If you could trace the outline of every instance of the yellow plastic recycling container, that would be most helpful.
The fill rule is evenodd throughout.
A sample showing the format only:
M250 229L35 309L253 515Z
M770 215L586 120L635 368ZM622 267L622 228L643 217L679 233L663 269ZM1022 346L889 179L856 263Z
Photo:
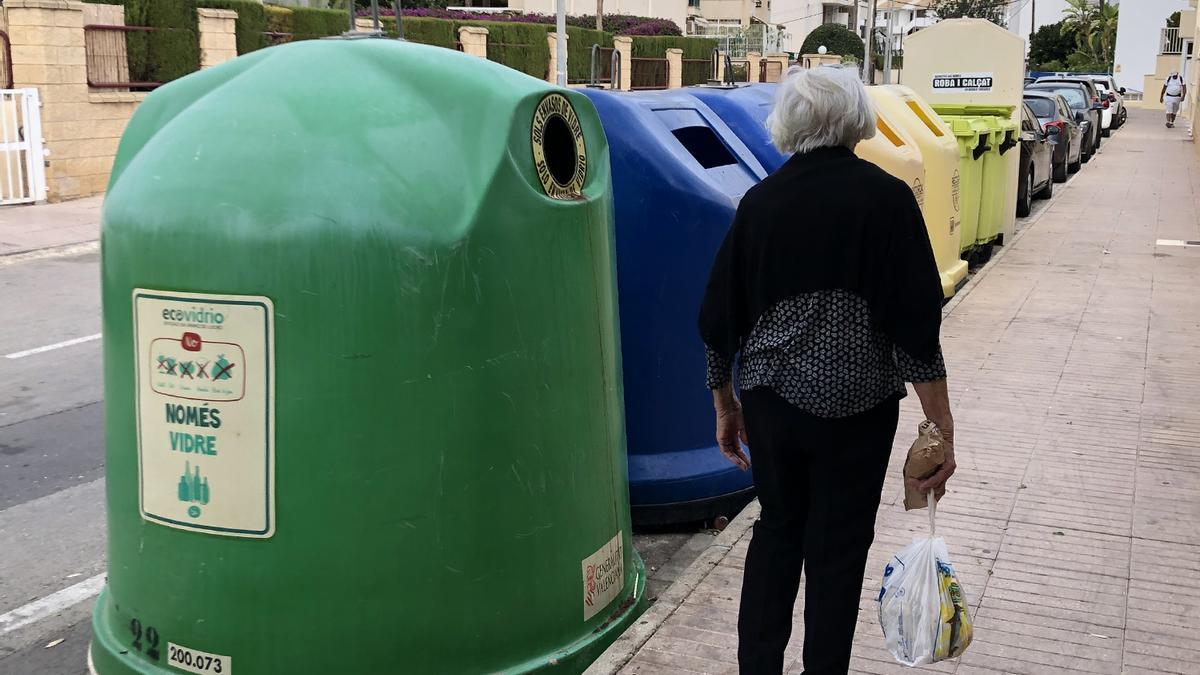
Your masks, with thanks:
M942 119L951 129L957 144L958 173L960 177L961 213L962 221L960 248L963 255L968 257L975 248L979 238L982 198L984 158L990 150L993 138L991 126L981 117L943 115Z
M903 181L910 186L924 216L928 220L929 216L926 205L930 203L925 197L925 169L922 155L912 136L880 112L877 115L877 134L871 138L858 143L854 151L857 156L878 166L891 175Z
M878 116L895 130L906 134L915 144L924 165L925 178L922 210L940 274L944 297L949 298L966 281L967 263L960 258L960 239L962 228L958 147L954 136L929 105L909 88L899 85L881 85L867 88L875 105Z

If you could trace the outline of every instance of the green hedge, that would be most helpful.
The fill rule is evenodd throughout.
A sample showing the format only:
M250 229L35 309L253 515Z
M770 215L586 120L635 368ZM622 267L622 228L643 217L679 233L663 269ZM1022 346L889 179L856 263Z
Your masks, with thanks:
M126 25L172 29L153 33L126 33L126 40L131 81L169 82L199 69L199 48L197 30L196 0L121 0L117 1L87 0L95 4L124 5Z
M664 58L667 48L678 48L682 50L684 59L711 59L713 49L717 47L718 43L717 39L674 36L633 36L632 56L642 58Z
M325 9L303 8L293 8L291 18L292 30L285 32L292 32L296 40L311 39L344 34L349 28L348 14L344 11Z
M404 23L405 38L411 42L455 49L458 38L456 26L450 21L442 19L419 17L404 17ZM382 17L382 21L385 32L392 36L396 35L395 21L394 17Z
M237 12L236 31L237 51L239 55L248 53L268 46L268 42L263 33L267 31L267 15L266 10L262 4L256 0L196 0L196 6L205 8L233 10Z
M527 24L507 22L470 21L468 22L455 22L455 32L459 26L480 26L488 29L488 59L505 65L539 79L546 79L550 55L546 36L549 30L549 26L538 24Z
M606 32L574 27L568 27L568 81L573 82L580 82L585 83L590 81L591 67L591 52L593 44L598 44L603 48L613 48L613 35ZM609 63L599 63L598 68L598 78L600 73L607 73L609 69ZM603 55L599 58L604 59Z

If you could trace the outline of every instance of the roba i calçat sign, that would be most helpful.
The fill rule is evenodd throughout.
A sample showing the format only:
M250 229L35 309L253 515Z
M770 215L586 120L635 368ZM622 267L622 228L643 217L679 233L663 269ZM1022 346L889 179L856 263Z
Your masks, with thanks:
M935 74L932 79L932 88L937 91L991 91L993 84L993 73L952 73L950 74Z
M531 140L533 159L539 181L545 192L550 198L567 200L580 198L587 178L587 156L584 135L577 114L569 100L560 93L551 93L540 101L535 111L531 127Z

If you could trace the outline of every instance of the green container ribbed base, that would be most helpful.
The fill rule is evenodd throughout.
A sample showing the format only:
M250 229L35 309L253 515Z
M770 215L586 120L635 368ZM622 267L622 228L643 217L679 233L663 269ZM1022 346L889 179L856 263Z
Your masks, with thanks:
M606 623L584 638L566 647L504 671L512 674L546 672L581 673L631 625L649 607L645 592L646 577L644 564L639 555L635 552L632 557L636 570L636 586ZM97 599L97 609L93 615L93 641L89 647L88 664L91 675L169 675L180 672L170 667L149 665L142 659L129 658L123 639L116 639L116 631L126 630L123 626L114 627L105 619L111 614L102 610L112 599L106 587Z

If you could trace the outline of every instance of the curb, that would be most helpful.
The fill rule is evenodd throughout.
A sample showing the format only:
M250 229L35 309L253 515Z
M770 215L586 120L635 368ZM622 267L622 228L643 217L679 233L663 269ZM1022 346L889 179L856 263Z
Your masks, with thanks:
M760 513L759 501L754 498L737 516L668 588L648 610L587 668L584 675L617 675L723 560L734 546L750 529ZM943 317L947 316L966 298L1027 232L1031 230L1053 207L1053 203L1037 213L1013 237L1010 243L1003 245L970 279L943 308ZM1075 179L1073 178L1057 189L1068 190Z
M667 589L648 610L587 668L585 675L616 675L675 612L725 558L732 548L749 531L761 511L756 498L748 504Z
M53 246L37 249L23 250L6 253L0 253L0 267L36 260L96 252L101 247L98 239Z

